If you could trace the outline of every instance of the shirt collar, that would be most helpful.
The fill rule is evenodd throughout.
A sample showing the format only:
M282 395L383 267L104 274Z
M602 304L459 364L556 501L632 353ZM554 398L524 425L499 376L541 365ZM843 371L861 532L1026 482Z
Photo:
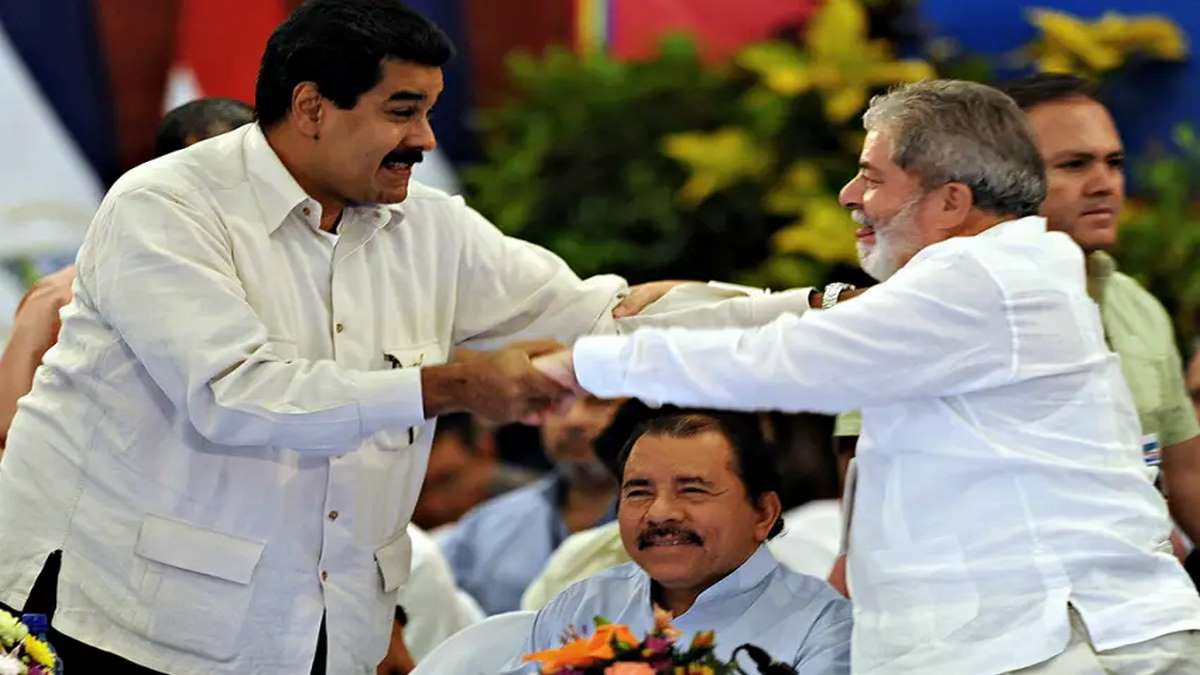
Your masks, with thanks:
M1001 222L975 235L981 237L1000 237L1010 235L1018 235L1039 233L1047 231L1046 218L1039 216L1027 216L1020 218Z
M1086 256L1087 288L1089 296L1098 304L1102 305L1106 287L1116 271L1116 264L1113 258L1104 251L1095 251Z
M284 165L268 142L260 126L254 122L244 140L244 151L248 177L261 207L265 225L271 234L299 207L305 208L302 220L314 228L318 228L321 208L319 203L307 194ZM403 219L403 210L379 203L378 205L347 205L342 214L342 224L366 220L372 232Z
M688 610L679 619L691 614L698 609L738 596L759 586L779 565L765 544L760 544L756 551L737 568L702 592ZM647 603L653 603L652 588L653 582L643 569L641 573L644 578L643 591Z
M248 179L259 203L268 232L272 234L299 205L311 199L288 170L268 143L260 126L254 122L246 135L243 146Z

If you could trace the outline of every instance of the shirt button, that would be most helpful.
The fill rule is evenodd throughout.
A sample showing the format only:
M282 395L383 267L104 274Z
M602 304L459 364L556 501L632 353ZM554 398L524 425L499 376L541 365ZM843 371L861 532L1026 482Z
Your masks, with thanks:
M322 581L326 581L328 577L328 572L322 569L321 573L321 577Z
M341 334L344 330L344 324L338 321L335 325L335 332Z
M329 512L328 516L329 520L333 521L337 519L339 515L338 511L334 510L333 510Z
M308 207L303 207L302 209L302 213L306 216L312 215L311 214L311 209Z

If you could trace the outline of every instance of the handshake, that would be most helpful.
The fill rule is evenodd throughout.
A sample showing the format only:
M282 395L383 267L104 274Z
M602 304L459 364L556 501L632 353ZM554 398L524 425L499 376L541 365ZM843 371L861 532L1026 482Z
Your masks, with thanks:
M548 414L567 409L576 397L586 393L576 380L571 350L561 343L551 340L538 340L511 344L495 352L455 351L451 363L422 369L422 389L426 419L449 413L467 411L495 422L519 421L529 424L541 424ZM611 313L616 320L636 315L684 281L657 281L634 286Z
M541 424L547 415L567 408L576 397L584 393L576 381L572 361L572 351L552 339L514 343L491 353L457 349L450 364L422 369L422 384L426 418L454 412L467 411L495 422L520 421L527 424Z

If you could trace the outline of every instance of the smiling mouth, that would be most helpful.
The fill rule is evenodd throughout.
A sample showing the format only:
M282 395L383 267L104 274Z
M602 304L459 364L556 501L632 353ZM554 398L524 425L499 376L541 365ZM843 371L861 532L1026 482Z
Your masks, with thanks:
M861 240L870 238L873 239L875 235L875 229L869 225L864 225L856 229L855 234L856 238Z
M667 533L644 535L639 538L638 545L639 550L644 550L648 548L655 547L698 546L702 545L702 540L698 535L688 532L672 532Z

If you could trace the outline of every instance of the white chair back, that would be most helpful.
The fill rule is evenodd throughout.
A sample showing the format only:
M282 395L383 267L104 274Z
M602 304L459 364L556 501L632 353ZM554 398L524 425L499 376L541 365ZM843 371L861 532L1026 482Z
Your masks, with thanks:
M515 611L492 616L479 623L466 627L448 638L418 663L411 675L497 675L513 658L518 657L529 636L537 612L531 611Z

